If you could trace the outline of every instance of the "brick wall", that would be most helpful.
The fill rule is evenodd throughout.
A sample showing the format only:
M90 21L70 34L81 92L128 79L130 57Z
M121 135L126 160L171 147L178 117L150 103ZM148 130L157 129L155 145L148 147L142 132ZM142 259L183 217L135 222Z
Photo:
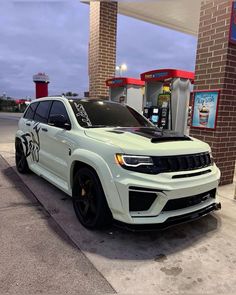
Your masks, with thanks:
M222 173L221 184L225 184L232 183L234 173L236 154L236 45L230 44L228 40L229 36L230 21L232 1L226 0L209 0L202 3L200 18L197 53L196 66L195 90L212 89L221 89L217 126L215 131L191 129L190 134L207 142L211 145L215 160Z
M89 87L90 97L94 98L103 97L108 97L108 90L104 82L115 75L116 51L117 20L117 2L108 2L90 1L90 33L89 56Z

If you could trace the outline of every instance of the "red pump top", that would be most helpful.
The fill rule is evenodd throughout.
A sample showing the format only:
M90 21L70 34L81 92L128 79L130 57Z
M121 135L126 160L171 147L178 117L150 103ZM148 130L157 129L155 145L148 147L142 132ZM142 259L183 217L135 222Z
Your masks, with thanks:
M194 80L194 76L195 76L193 72L183 71L184 70L170 69L161 69L159 70L154 70L147 72L141 74L141 80L144 81L160 81L164 82L167 80L175 78L189 79L192 83Z
M139 79L134 78L120 77L113 77L115 78L108 79L106 82L106 86L111 87L117 87L129 85L144 86L145 84L144 82Z

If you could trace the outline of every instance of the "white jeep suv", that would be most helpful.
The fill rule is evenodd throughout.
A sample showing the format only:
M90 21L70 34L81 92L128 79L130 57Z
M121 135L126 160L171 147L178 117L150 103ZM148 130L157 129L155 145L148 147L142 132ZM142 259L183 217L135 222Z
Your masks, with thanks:
M194 219L220 208L220 204L216 195L216 191L220 177L220 171L213 162L209 145L199 140L170 131L158 129L145 118L130 107L103 100L76 99L70 100L64 97L48 97L31 102L20 120L15 142L16 154L16 165L19 173L25 173L30 170L47 180L72 197L76 215L82 224L88 228L100 228L108 224L113 220L129 227L139 228L144 226L155 227L164 227Z

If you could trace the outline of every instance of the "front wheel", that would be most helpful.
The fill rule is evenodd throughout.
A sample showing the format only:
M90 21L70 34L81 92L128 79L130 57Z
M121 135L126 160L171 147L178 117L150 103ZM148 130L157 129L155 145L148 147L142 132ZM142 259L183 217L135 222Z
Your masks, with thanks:
M19 173L24 174L29 173L29 169L26 157L24 151L23 146L20 140L18 140L16 141L15 150L15 157L16 167Z
M72 196L73 200L73 204L75 212L79 220L84 227L91 229L99 229L109 225L112 220L112 215L109 208L99 179L95 172L89 168L85 167L79 169L76 173L74 179L73 192Z

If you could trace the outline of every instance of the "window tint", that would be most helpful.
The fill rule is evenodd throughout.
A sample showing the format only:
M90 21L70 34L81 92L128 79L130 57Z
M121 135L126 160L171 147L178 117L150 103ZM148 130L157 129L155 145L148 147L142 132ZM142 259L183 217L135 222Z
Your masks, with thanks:
M48 119L48 116L50 108L52 102L50 101L42 101L44 102L40 102L38 107L37 108L35 113L34 120L39 122L46 123L47 123Z
M51 111L50 112L50 116L53 115L64 115L68 122L70 122L66 109L63 103L59 101L54 101L52 105Z
M25 112L24 118L31 120L33 119L35 110L37 108L38 104L38 102L36 103L31 103L27 109L26 114Z
M95 101L75 100L70 102L77 119L78 123L83 127L91 128L102 127L149 127L153 126L149 121L136 111L128 106L116 103L112 103L104 101Z

